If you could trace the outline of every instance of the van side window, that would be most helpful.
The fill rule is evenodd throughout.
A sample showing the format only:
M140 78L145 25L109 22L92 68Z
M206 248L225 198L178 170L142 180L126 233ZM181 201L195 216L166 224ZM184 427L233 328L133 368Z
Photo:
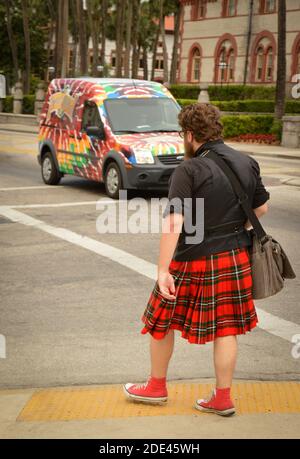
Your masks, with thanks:
M85 131L87 127L93 126L102 127L103 127L103 123L101 119L97 105L93 102L87 101L85 103L82 120L82 131Z

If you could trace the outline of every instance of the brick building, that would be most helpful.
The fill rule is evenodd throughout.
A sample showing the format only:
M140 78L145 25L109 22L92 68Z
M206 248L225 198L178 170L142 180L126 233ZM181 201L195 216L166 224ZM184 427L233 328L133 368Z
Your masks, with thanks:
M181 21L180 60L178 83L199 83L241 84L245 81L252 84L274 84L276 79L277 51L277 16L278 0L182 0L183 10ZM287 28L286 48L287 66L287 82L291 81L292 75L300 73L300 0L286 0L287 16L286 24Z

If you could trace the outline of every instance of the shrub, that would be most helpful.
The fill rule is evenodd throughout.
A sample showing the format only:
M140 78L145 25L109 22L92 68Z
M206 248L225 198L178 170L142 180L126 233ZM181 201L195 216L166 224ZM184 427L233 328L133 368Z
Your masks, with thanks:
M275 103L270 100L253 100L249 99L249 100L222 101L211 101L212 104L216 106L222 111L240 112L261 113L274 113ZM288 100L286 103L286 113L295 114L300 113L300 101L296 100ZM178 99L178 103L182 106L197 102L197 100L185 99Z
M35 95L25 95L23 99L23 114L34 114L34 109Z
M275 87L273 86L228 85L224 86L216 85L210 85L208 88L208 92L211 100L225 101L249 100L247 99L264 100L275 100ZM197 99L200 91L199 85L171 85L169 89L175 98L180 99Z
M281 140L282 135L283 125L282 121L275 119L274 120L272 126L270 130L270 133L274 135L279 139L277 140Z
M274 119L273 115L226 115L222 117L222 121L224 128L223 134L225 138L229 138L236 137L242 134L270 134Z
M3 100L3 112L8 113L12 113L13 111L13 96L8 96L4 99Z

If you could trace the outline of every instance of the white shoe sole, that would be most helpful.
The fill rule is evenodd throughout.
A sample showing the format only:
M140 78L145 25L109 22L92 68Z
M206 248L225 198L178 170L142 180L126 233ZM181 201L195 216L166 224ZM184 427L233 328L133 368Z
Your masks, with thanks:
M132 384L130 383L127 384L123 385L123 389L126 396L130 399L136 401L153 404L166 404L168 397L150 397L152 398L140 396L132 394L126 389L130 387L131 387Z
M201 406L196 402L195 404L195 408L200 411L210 413L212 413L227 417L227 416L231 416L235 414L235 408L231 408L226 410L222 410L222 411L211 408L205 408Z

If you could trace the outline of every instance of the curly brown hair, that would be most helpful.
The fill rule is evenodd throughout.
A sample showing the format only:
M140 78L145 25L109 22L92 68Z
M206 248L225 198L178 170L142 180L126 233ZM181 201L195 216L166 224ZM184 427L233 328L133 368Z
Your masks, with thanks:
M223 125L220 120L220 112L217 107L207 103L193 103L182 108L182 109L178 116L179 123L183 131L192 131L197 142L216 140L222 138Z

